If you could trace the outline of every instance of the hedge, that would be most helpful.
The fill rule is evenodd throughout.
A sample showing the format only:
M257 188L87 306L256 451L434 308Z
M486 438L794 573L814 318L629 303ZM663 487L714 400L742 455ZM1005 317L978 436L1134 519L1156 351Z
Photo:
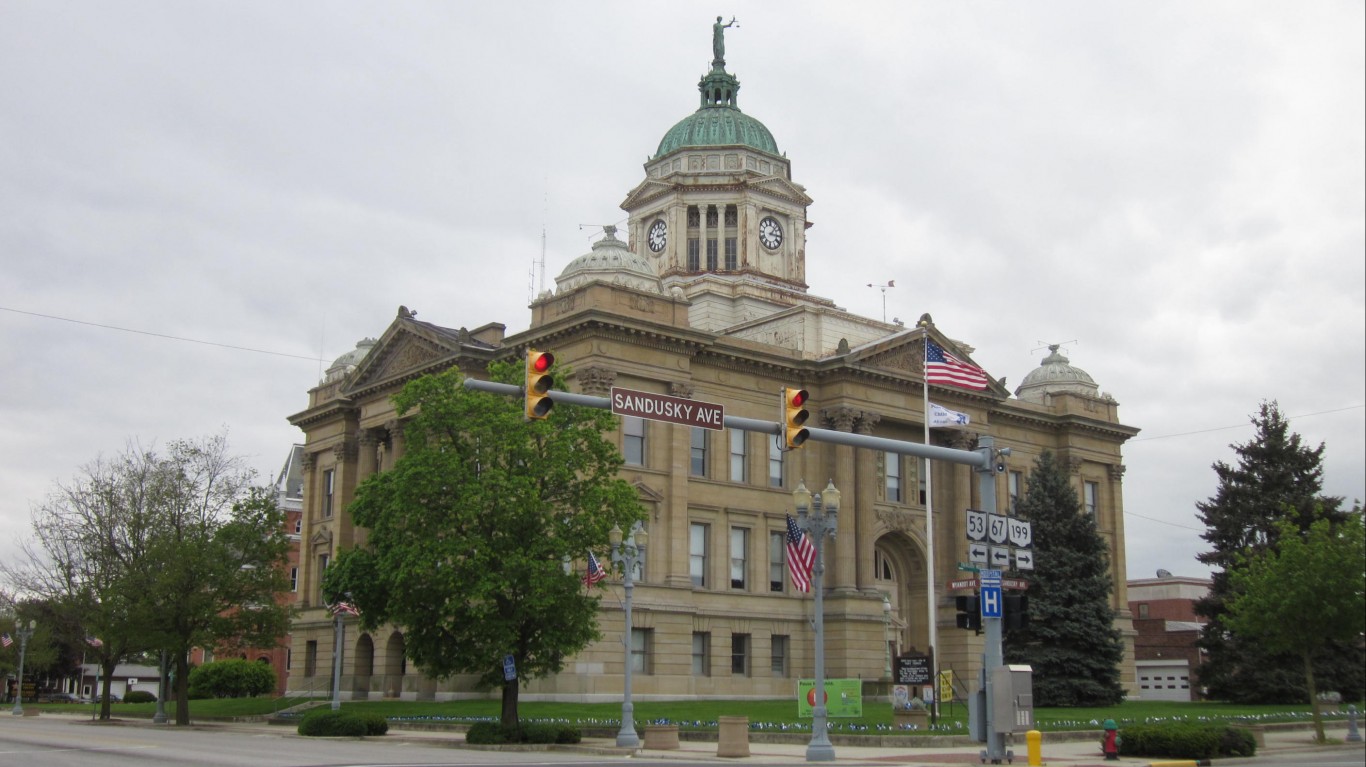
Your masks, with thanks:
M383 735L387 733L389 723L383 716L371 713L360 713L326 709L317 709L306 714L301 720L298 726L298 734L305 736L349 736L354 737Z
M190 671L188 682L190 699L251 697L268 693L274 689L277 681L274 669L268 664L240 659L209 662Z
M1171 722L1158 724L1135 724L1125 726L1120 732L1120 754L1126 756L1157 756L1187 759L1206 759L1231 756L1254 756L1256 749L1255 738L1249 730L1228 724L1183 722Z
M508 728L497 722L479 722L470 726L466 734L466 742L470 744L489 745L526 743L535 744L578 744L581 740L581 734L578 728L566 725L538 723L526 723L519 726Z

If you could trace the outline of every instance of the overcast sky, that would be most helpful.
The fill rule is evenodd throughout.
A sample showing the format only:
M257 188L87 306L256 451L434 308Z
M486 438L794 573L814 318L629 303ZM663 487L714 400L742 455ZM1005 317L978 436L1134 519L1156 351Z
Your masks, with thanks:
M1206 575L1194 504L1215 494L1214 460L1233 461L1260 401L1274 398L1308 444L1325 443L1325 492L1364 499L1366 399L1366 121L1362 2L1334 2L707 2L80 2L0 0L0 556L14 556L36 502L94 458L116 454L133 438L150 445L227 430L233 447L270 479L302 433L287 424L331 360L387 327L401 303L441 326L526 328L544 231L545 286L611 222L667 129L696 108L715 15L739 19L726 36L728 69L740 78L739 106L768 127L812 197L807 257L810 291L871 317L905 320L930 312L943 333L977 347L974 359L1013 390L1055 342L1119 402L1122 421L1143 430L1124 450L1128 576Z

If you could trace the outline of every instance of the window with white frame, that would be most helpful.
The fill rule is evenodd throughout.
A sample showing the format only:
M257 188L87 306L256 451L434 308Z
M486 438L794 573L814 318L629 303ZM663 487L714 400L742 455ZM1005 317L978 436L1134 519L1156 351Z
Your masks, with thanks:
M748 482L747 461L747 432L737 429L730 429L729 434L729 464L730 474L729 479L734 482Z
M622 448L624 461L626 465L644 466L646 454L646 423L644 419L632 416L622 416L622 424L623 444Z
M710 633L704 632L692 632L692 676L697 677L710 676Z
M884 452L885 476L885 490L886 500L890 502L899 503L903 501L901 462L899 454L892 452Z
M747 555L750 531L746 528L734 527L730 529L730 585L732 589L743 590L747 588Z
M335 470L329 469L323 472L322 514L325 519L333 517L335 481Z
M777 438L771 436L767 439L769 446L769 458L768 462L769 472L769 483L770 487L782 488L785 480L784 454L778 443Z
M1095 482L1086 481L1083 486L1084 509L1086 513L1094 516L1097 514L1098 506L1099 484Z
M652 674L652 659L653 629L647 628L633 628L631 638L631 649L632 671L645 674Z
M709 525L702 523L691 523L689 531L689 567L692 584L697 587L707 587L706 579Z
M690 473L694 476L707 477L708 461L708 430L700 427L692 427L690 437Z
M785 635L775 635L771 636L771 672L774 677L782 678L788 676L789 637Z
M769 535L768 565L769 583L769 592L780 593L784 592L786 565L786 537L783 532L771 531Z

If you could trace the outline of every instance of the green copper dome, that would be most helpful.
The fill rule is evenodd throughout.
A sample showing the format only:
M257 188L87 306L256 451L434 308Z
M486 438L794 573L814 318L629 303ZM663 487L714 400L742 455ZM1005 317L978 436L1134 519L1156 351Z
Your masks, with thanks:
M684 147L745 146L777 156L779 151L771 132L759 121L742 113L737 104L739 81L725 70L724 51L724 28L731 25L723 25L719 16L713 32L713 48L714 56L710 72L699 81L700 107L696 112L680 121L669 130L661 141L654 157L659 158Z

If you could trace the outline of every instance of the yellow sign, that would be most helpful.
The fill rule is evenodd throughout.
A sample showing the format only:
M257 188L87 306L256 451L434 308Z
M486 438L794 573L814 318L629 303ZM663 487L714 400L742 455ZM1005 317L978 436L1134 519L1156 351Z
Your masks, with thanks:
M949 702L953 700L953 670L941 670L939 673L939 700L942 702Z

